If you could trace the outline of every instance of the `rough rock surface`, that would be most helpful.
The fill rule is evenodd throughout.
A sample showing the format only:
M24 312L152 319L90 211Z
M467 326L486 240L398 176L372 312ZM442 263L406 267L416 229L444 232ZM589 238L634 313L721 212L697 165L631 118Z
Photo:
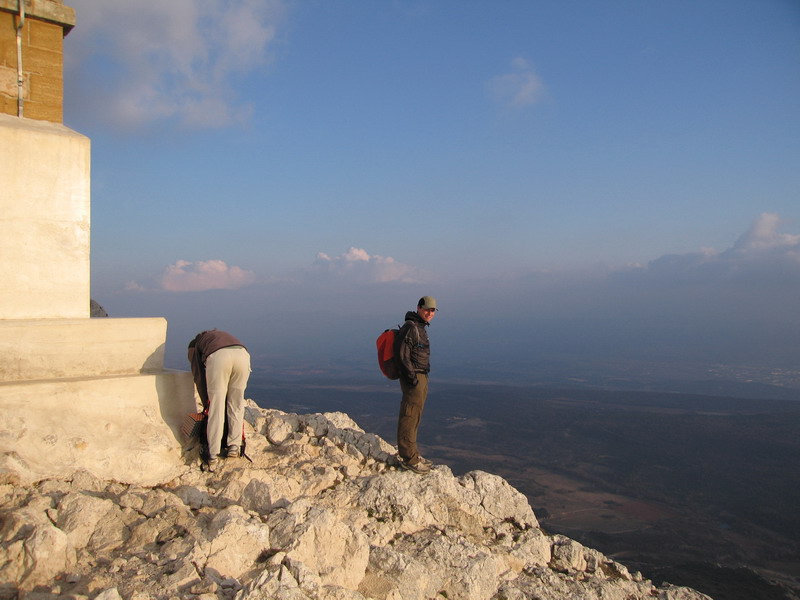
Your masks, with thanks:
M691 589L666 585L660 588L598 552L562 536L543 534L525 497L500 478L478 470L456 478L445 465L423 476L397 469L393 447L375 435L363 432L348 416L340 413L297 415L261 409L251 402L246 412L249 463L246 459L227 459L215 473L200 471L196 448L187 449L181 476L151 488L100 480L87 471L78 471L68 480L42 480L31 486L8 483L0 486L0 598L134 600L185 598L253 600L552 600L699 600L709 598Z

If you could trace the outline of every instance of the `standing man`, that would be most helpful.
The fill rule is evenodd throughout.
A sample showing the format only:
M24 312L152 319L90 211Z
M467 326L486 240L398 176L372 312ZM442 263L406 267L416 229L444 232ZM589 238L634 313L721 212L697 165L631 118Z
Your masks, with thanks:
M400 369L400 382L402 397L398 422L397 442L401 468L422 474L431 471L431 463L418 454L417 443L417 433L428 391L428 374L430 370L430 346L426 328L437 312L436 300L429 296L424 296L418 301L417 310L407 312L404 323L396 337L395 356L397 356Z
M240 456L243 431L244 413L244 395L250 372L250 355L242 343L229 333L215 329L201 332L189 343L188 356L197 390L204 407L208 412L207 427L206 431L209 450L208 471L213 472L219 463L219 454L229 458L235 458ZM223 440L223 429L227 417L227 439ZM224 451L222 445L225 440Z

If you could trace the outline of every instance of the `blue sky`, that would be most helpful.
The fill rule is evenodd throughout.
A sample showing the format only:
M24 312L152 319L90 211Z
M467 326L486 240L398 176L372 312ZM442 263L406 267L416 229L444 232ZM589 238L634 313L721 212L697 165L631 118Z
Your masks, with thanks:
M800 174L800 4L792 0L648 1L348 1L188 0L154 1L71 0L78 24L65 40L65 124L92 139L92 295L114 316L166 316L170 323L169 355L179 360L188 335L216 326L241 335L265 361L282 354L370 357L377 330L394 325L422 294L436 294L442 307L431 334L442 354L454 359L482 353L497 361L535 344L537 352L791 365L800 360Z

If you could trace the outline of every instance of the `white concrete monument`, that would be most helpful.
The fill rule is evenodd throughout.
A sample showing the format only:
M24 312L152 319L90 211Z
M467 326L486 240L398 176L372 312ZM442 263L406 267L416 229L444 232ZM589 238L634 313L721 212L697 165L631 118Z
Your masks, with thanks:
M0 482L28 482L52 476L67 476L79 469L87 469L100 478L146 484L163 481L182 468L179 426L182 416L196 407L191 373L163 369L167 324L163 318L127 319L90 317L90 140L59 123L0 113L0 353Z

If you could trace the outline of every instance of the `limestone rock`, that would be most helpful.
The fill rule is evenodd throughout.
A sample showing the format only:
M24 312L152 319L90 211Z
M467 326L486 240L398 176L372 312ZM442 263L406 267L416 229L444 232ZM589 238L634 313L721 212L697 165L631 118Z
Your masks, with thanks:
M90 299L90 318L104 318L109 316L107 312L98 302L93 299Z
M275 523L271 540L274 547L280 548L290 560L301 563L318 574L321 584L334 585L354 589L363 578L369 557L370 550L368 540L362 531L351 526L346 517L346 511L306 505L304 510L297 512L282 509L270 523Z
M259 408L252 403L246 409L248 459L226 459L213 474L198 469L196 449L188 449L175 477L151 487L103 480L81 470L68 479L46 479L32 484L0 478L0 598L66 597L108 600L166 600L189 597L201 600L521 600L531 598L543 600L702 600L707 598L693 590L668 585L658 588L611 559L564 536L548 536L541 529L525 497L500 477L478 471L455 477L447 466L437 466L425 477L397 469L394 448L374 434L366 433L344 413L297 415Z
M269 528L257 518L250 517L240 506L233 505L219 511L210 522L207 530L210 541L205 571L212 570L224 577L238 578L254 567L261 554L270 548Z
M2 542L0 546L0 582L12 582L22 589L31 589L52 581L60 574L70 569L75 562L75 549L69 542L67 534L53 525L43 511L30 507L26 507L10 513L3 511L1 515L3 525L0 535Z
M56 525L67 534L67 539L74 548L85 548L94 535L100 521L115 505L111 500L99 498L83 492L71 492L62 498L58 506L58 513Z

